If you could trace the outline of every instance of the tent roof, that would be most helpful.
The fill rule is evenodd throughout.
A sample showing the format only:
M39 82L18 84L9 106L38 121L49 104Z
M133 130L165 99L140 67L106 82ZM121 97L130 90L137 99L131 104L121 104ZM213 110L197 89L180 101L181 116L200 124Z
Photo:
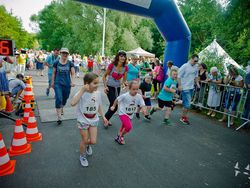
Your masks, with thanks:
M242 69L240 65L232 59L218 43L215 38L214 41L208 46L198 54L200 58L201 59L206 56L206 52L211 52L216 54L220 57L223 57L224 61L225 62L224 67L227 73L227 66L228 64L233 65L237 68L240 69Z
M137 48L133 50L126 52L127 56L136 55L146 57L155 57L155 54L150 53L146 51L139 47L140 48Z

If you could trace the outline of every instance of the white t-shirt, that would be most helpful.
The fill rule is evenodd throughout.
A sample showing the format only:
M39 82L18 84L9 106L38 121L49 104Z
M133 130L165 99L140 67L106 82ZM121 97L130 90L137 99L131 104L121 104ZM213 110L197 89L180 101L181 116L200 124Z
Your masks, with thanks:
M76 110L77 120L78 122L90 125L99 121L98 112L99 106L103 105L102 104L101 99L101 95L99 91L96 91L92 93L86 92L84 92L78 104L77 105ZM76 96L78 94L77 92Z
M185 90L189 90L194 88L194 81L196 77L197 79L198 75L198 65L191 65L191 63L189 62L185 63L187 64L182 65L178 72L178 78L182 79L181 80L182 89Z
M128 92L121 95L117 98L119 107L119 115L125 115L129 116L130 119L132 119L134 114L136 111L138 104L140 107L145 106L144 100L140 94L138 94L134 96L130 95L130 93Z

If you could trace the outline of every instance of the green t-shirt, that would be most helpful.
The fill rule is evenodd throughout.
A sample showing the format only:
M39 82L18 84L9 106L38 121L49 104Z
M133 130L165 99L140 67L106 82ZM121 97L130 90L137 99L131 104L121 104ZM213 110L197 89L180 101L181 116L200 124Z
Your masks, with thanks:
M149 71L141 69L144 68L150 68L150 67L149 63L145 61L146 62L144 62L140 64L141 70L141 76L144 77L147 73Z
M164 87L163 87L161 91L158 96L158 98L162 100L163 101L172 101L173 99L173 94L172 92L168 92L164 90ZM167 79L164 84L167 88L174 89L176 90L177 85L177 81L173 80L171 77Z

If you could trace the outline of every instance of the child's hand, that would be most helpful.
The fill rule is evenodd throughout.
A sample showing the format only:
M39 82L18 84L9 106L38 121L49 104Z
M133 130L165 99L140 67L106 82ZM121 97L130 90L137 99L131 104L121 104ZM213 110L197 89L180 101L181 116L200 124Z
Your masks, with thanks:
M110 88L106 87L105 86L104 91L107 95L109 91L109 89Z
M109 109L112 111L116 110L115 109L115 107L113 106Z
M109 121L104 117L103 116L104 125L107 126L109 125Z

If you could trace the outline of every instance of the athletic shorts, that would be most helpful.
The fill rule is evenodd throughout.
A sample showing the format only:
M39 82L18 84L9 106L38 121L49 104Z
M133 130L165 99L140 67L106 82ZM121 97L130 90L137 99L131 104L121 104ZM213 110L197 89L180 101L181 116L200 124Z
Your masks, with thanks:
M144 98L145 106L149 107L147 106L151 106L151 99L150 98L146 98L145 100Z
M161 108L167 107L171 108L172 106L172 101L164 101L158 98L158 106Z
M98 127L98 122L97 122L90 124L92 125L81 122L77 122L77 125L80 130L88 130L89 127Z

